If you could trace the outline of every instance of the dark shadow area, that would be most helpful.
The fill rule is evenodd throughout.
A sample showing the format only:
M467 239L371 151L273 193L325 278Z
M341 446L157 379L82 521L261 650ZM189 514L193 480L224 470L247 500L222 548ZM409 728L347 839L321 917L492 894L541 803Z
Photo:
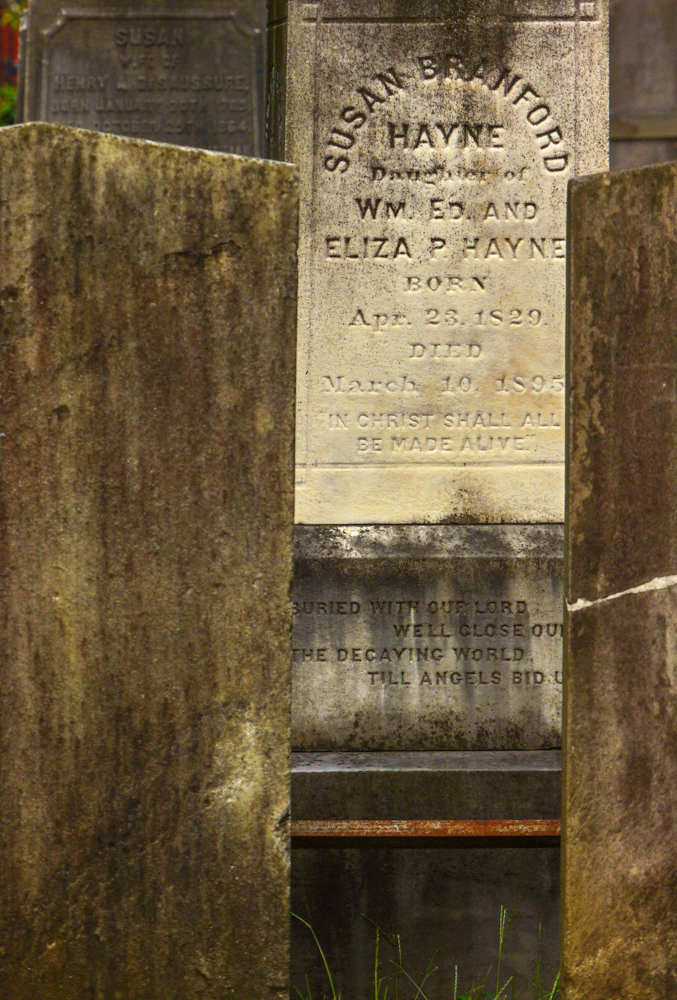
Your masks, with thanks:
M292 910L311 922L327 958L337 992L341 992L343 1000L366 1000L374 997L375 924L392 940L400 933L404 967L419 984L432 957L437 970L428 980L424 991L431 1000L448 1000L453 994L455 966L459 969L459 993L493 966L488 982L495 986L500 912L502 905L515 912L503 948L501 983L512 975L518 990L534 983L539 944L544 982L550 986L559 964L559 842L553 839L503 840L379 840L377 847L362 841L295 840L292 853ZM296 920L292 920L292 983L304 987L307 975L314 1000L330 994L321 958L309 930ZM394 996L394 966L389 962L397 953L381 936L379 973L393 983L387 994ZM417 990L400 975L400 1000L413 1000ZM523 1000L531 1000L533 992L528 988Z

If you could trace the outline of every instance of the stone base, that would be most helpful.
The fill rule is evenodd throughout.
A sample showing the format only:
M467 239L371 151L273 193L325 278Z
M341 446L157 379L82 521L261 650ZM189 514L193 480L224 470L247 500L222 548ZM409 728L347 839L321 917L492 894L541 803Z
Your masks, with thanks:
M361 753L292 753L292 796L294 820L335 820L441 819L458 820L489 819L557 819L560 813L561 755L559 750L519 752Z
M561 742L562 621L562 525L514 526L478 525L295 527L293 712L293 748L306 751L346 751L531 750L558 747Z
M379 974L392 984L396 951L384 938L401 933L404 968L420 982L432 957L436 970L425 986L427 997L452 997L455 965L459 971L459 988L467 988L493 965L488 984L495 986L500 907L516 908L501 966L501 985L514 974L517 997L521 988L535 981L539 937L543 983L550 988L559 965L559 848L545 841L516 846L470 843L372 846L336 844L327 847L305 842L292 849L292 910L311 922L325 951L337 991L346 997L367 997L374 988L375 922L381 929ZM294 919L292 929L292 983L302 987L307 973L313 996L325 996L329 987L318 951L307 928ZM408 981L400 976L400 990Z
M496 961L500 907L515 908L514 922L508 934L500 982L515 975L516 991L534 981L540 934L543 982L550 986L558 965L559 895L559 840L552 838L420 838L404 839L294 838L292 853L292 910L311 922L326 953L337 991L348 997L368 996L374 984L375 922L388 937L401 933L405 969L420 981L433 954L437 969L425 988L428 996L449 996L456 964L459 968L459 992ZM550 752L292 754L292 814L294 819L558 818L560 803L560 752ZM328 985L319 954L307 927L292 921L292 983L304 984L306 973L314 995L324 995ZM380 936L380 975L392 978L395 949Z

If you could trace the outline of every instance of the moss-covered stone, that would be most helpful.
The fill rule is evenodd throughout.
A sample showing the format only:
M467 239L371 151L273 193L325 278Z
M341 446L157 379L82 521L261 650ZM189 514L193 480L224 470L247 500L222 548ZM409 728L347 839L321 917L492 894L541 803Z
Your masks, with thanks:
M296 200L292 167L117 138L43 124L17 127L0 132L0 470L0 837L3 871L0 887L0 992L6 1000L186 1000L198 997L260 1000L287 996L288 902L289 590L291 556Z
M675 217L677 167L669 164L573 182L570 194L570 266L569 378L567 597L570 613L565 635L563 850L563 979L565 1000L674 1000L677 996L677 677L675 659L677 624L677 366L674 331L677 320Z

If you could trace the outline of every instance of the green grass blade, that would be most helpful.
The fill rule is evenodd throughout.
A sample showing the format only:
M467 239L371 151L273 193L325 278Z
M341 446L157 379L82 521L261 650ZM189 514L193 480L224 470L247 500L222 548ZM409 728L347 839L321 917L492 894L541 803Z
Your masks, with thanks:
M559 997L559 971L555 977L555 981L552 985L552 989L548 998L548 1000L555 1000L556 993Z
M515 910L501 905L499 915L499 937L496 958L496 977L494 991L487 985L493 978L493 961L483 978L474 976L471 986L459 994L459 975L458 964L454 968L453 996L447 1000L522 1000L527 990L533 990L534 1000L560 1000L560 975L558 971L550 989L545 985L543 960L541 954L543 926L539 925L539 939L533 980L523 988L517 989L513 974L501 984L501 972L507 937L515 915ZM438 969L435 963L438 952L434 953L422 978L414 978L404 966L402 942L400 934L390 937L375 922L362 913L363 918L375 928L376 934L374 959L373 1000L385 1000L389 997L400 1000L400 993L414 1000L431 1000L426 991L429 980ZM330 999L323 993L324 1000L341 1000L341 993L337 994L328 961L310 920L305 919L294 913L294 917L300 921L310 932L320 955L331 991ZM379 976L382 957L381 937L394 948L396 959L387 958L388 963L394 967L394 985L392 974ZM293 995L300 1000L312 1000L310 984L306 975L306 992L302 992L296 985L292 984Z
M309 929L321 956L327 975L332 993L332 1000L341 1000L340 995L337 996L326 957L312 925L298 914L292 913L293 916ZM311 1000L310 996L307 1000Z
M373 926L382 937L394 948L396 947L395 941L384 932L383 929L370 918L362 913L361 915L364 920Z
M376 934L375 957L374 977L375 989L375 1000L379 1000L379 991L378 970L379 950L380 930L377 926Z
M430 1000L423 991L423 987L428 979L438 968L432 965L435 959L436 951L429 963L423 979L419 985L401 964L392 959L389 960L393 966L401 972L413 985L417 990L414 1000L419 1000L419 996L423 1000Z

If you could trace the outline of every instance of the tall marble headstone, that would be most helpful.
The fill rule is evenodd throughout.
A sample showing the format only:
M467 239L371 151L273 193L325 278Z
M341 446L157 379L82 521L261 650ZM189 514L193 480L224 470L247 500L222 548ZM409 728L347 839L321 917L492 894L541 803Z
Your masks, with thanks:
M278 0L271 5L270 137L272 154L300 165L301 189L293 695L292 815L308 818L415 819L484 818L499 800L503 819L557 817L561 723L564 476L564 341L567 180L607 166L607 1L601 0ZM473 974L485 971L476 927L499 921L479 885L504 880L533 924L548 927L546 964L557 961L553 930L558 921L557 844L489 843L442 869L423 839L406 850L391 843L356 852L356 844L296 842L293 892L311 907L319 927L334 928L326 943L331 962L349 969L339 985L346 995L367 995L374 955L355 943L365 938L361 913L412 937L417 955L466 939ZM452 917L436 888L452 878L456 902ZM508 964L522 988L524 968L516 955ZM460 795L468 769L472 767L472 794ZM411 797L413 758L421 798ZM538 794L545 765L548 795ZM382 892L376 872L389 872ZM490 781L485 757L495 758Z
M570 266L568 509L566 671L563 821L563 893L562 968L565 1000L598 997L607 1000L671 1000L677 996L677 731L677 677L675 659L677 624L677 525L675 497L677 478L677 359L674 333L677 317L675 204L677 200L677 167L668 164L577 181L571 187Z
M262 155L264 138L264 85L266 0L242 0L235 4L206 0L188 4L175 0L138 0L117 4L94 0L70 8L60 0L32 0L22 35L20 116L23 121L48 121L110 133L251 156Z
M0 451L2 506L0 560L0 840L2 844L0 994L8 999L109 997L184 1000L188 997L263 998L288 997L288 840L289 658L297 201L294 171L289 167L35 123L0 131L0 342Z
M298 749L538 749L558 745L560 737L563 474L565 227L566 184L573 175L603 169L607 162L607 4L602 0L488 0L471 4L442 0L404 3L393 0L293 0L273 6L271 50L277 59L272 77L272 151L300 165L303 195L301 208L296 520L306 526L296 537L294 746Z

